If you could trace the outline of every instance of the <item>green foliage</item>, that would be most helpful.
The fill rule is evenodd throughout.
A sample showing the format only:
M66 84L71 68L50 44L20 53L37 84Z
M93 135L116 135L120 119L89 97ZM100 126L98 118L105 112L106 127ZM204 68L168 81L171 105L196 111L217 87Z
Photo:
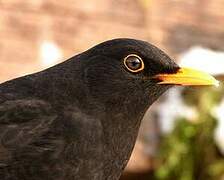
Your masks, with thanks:
M212 114L212 110L215 105L219 102L222 96L223 88L216 89L212 88L203 88L199 90L193 89L188 89L184 90L183 94L186 104L187 104L196 108L198 112L198 116L196 120L192 122L184 118L179 118L176 122L174 129L170 134L163 137L159 159L158 167L155 173L155 179L162 180L219 180L224 174L224 159L222 155L219 151L215 143L214 138L214 132L217 124L217 120Z

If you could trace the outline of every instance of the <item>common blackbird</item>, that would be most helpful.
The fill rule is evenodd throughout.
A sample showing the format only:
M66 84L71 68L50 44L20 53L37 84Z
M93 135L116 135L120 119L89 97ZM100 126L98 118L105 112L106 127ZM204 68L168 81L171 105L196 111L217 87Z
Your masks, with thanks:
M6 82L0 85L0 180L7 180L115 180L119 178L130 157L136 138L141 120L144 114L151 104L164 92L173 85L214 85L218 82L212 77L204 73L189 69L181 68L163 52L154 46L146 42L132 39L115 39L100 44L62 63L43 71Z

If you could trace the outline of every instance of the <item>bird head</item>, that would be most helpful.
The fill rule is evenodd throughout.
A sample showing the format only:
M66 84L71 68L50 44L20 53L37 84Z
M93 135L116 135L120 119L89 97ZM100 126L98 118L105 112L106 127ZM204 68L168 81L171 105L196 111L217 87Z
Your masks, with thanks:
M85 83L87 87L89 95L94 98L94 100L107 105L105 107L121 109L121 106L130 107L134 107L138 111L139 107L145 109L150 105L164 92L170 87L174 85L217 85L218 81L208 74L192 69L179 67L171 58L162 51L148 42L131 39L115 39L100 44L92 48L85 53L88 57L84 64L84 75Z

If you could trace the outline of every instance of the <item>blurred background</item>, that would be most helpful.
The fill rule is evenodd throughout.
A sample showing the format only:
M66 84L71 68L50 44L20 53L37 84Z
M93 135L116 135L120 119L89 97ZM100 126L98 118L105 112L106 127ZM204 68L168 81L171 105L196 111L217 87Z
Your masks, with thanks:
M208 72L212 74L222 82L224 78L224 0L81 0L66 0L62 1L50 0L0 0L0 83L19 76L39 71L58 63L103 41L114 38L123 37L134 38L149 41L162 49L166 52L181 65L197 68ZM224 89L221 83L220 87L186 88L173 88L157 101L147 113L143 119L138 139L130 161L121 178L123 180L142 180L146 179L161 180L224 180Z

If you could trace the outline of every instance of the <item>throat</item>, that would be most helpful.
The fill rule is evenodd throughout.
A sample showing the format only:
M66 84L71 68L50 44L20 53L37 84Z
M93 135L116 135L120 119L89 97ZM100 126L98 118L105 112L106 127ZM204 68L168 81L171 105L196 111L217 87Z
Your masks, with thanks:
M105 116L101 121L103 129L104 137L103 141L105 146L104 153L108 157L106 165L107 166L113 167L119 172L125 168L130 157L132 151L134 147L138 133L141 122L145 113L149 107L166 89L165 88L160 91L156 91L156 93L149 93L141 94L142 96L140 99L139 96L133 96L137 98L129 97L122 99L117 99L111 98L109 102L108 100L106 105L105 103L103 107L107 107L104 114ZM110 160L113 159L113 162Z
M135 144L139 129L141 121L147 108L140 108L134 105L128 104L124 104L118 107L118 105L115 107L107 109L105 114L105 118L101 120L103 128L103 134L104 132L103 141L105 146L104 153L106 157L107 161L105 165L109 167L104 169L111 169L115 170L114 175L116 172L120 172L124 169L127 164ZM128 103L124 101L123 101L123 103ZM113 159L113 161L110 160ZM107 172L104 173L107 174Z

